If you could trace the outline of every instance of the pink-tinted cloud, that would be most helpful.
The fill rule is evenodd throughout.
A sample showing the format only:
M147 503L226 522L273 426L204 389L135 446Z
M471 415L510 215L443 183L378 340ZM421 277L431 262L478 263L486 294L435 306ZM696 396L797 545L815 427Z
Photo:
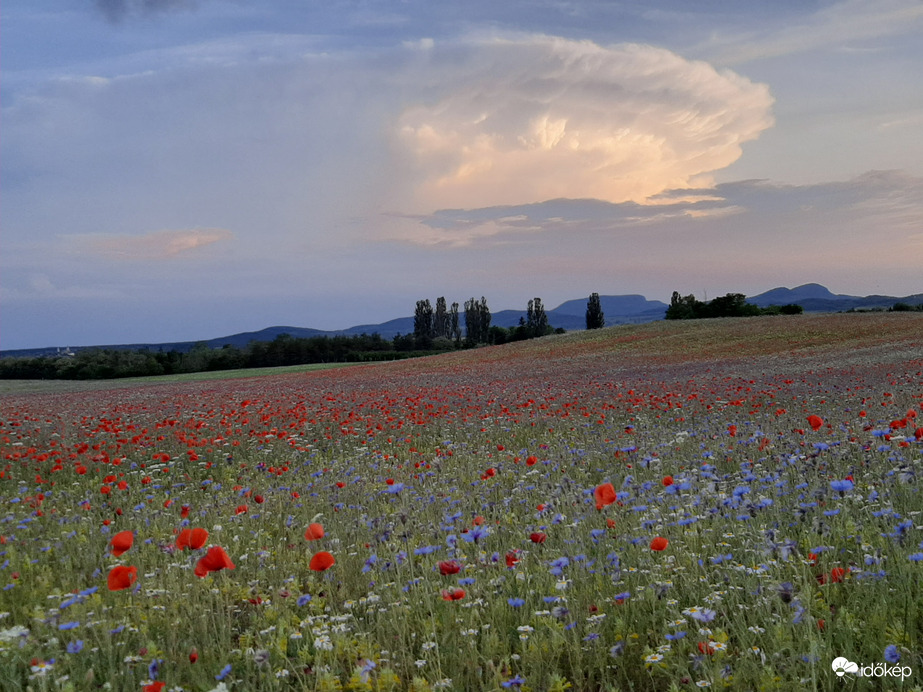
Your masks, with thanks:
M689 61L665 49L633 44L609 46L545 36L470 40L452 58L461 64L432 98L407 108L398 120L399 142L411 154L416 182L411 203L414 212L536 202L557 198L594 198L612 202L643 201L665 190L695 186L710 181L709 174L734 162L741 154L741 145L772 125L772 98L766 85L754 83L729 71L719 72L706 63ZM426 52L434 62L445 59L438 44Z
M73 239L84 251L115 260L167 260L187 255L198 249L229 239L234 235L230 230L219 228L194 228L182 230L158 230L139 235L119 235L97 234L78 236Z

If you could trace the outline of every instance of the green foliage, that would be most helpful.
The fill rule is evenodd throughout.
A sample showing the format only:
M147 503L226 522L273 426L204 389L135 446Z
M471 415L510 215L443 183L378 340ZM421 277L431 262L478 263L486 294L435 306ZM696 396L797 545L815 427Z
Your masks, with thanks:
M725 317L740 317L785 314L790 315L803 313L802 306L792 304L762 308L747 302L745 294L735 293L729 293L706 303L696 299L694 295L681 296L679 292L673 291L670 304L664 319L695 319Z
M446 338L428 340L424 349L413 335L396 336L392 342L386 341L379 334L350 336L295 338L283 333L270 342L252 342L242 349L229 345L212 349L204 343L196 344L189 352L106 349L88 349L66 356L0 359L0 379L54 379L87 380L148 376L320 363L385 361L430 354L435 350L451 350L454 345Z
M896 302L888 311L895 312L902 312L919 311L923 311L923 303L915 305L911 305L907 303L903 302Z
M588 330L601 328L605 326L605 319L600 300L599 294L594 292L589 297L586 312L586 327Z
M468 345L474 345L488 342L488 337L491 319L491 314L487 304L486 298L482 297L479 302L472 298L464 303L466 340Z
M528 302L527 313L526 326L528 338L534 338L546 335L552 333L553 329L549 326L547 315L540 298L536 297Z

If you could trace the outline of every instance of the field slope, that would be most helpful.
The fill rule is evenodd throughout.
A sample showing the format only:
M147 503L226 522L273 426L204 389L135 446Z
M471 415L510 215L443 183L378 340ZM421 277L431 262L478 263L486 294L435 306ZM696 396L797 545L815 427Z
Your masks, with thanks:
M667 322L610 328L398 362L196 381L49 383L44 391L4 391L0 407L0 690L127 690L404 690L663 691L710 687L769 690L920 689L923 679L923 499L923 315L875 313Z

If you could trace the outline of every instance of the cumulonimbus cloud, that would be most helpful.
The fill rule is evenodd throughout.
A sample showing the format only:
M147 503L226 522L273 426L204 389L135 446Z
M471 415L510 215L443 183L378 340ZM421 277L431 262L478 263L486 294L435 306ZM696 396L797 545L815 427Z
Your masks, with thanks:
M93 234L72 237L85 251L112 259L137 260L161 260L174 258L194 250L232 237L233 233L227 229L217 228L194 228L179 230L159 230L137 235Z
M728 166L741 155L741 145L772 125L770 89L729 71L720 72L707 63L687 60L665 49L633 44L607 46L546 36L495 38L469 41L452 56L458 66L441 85L434 85L428 98L405 108L398 121L398 141L410 155L415 183L412 203L415 211L530 203L556 198L593 198L618 203L628 201L644 202L664 190L708 185L710 173ZM429 60L444 66L446 59L438 43L426 51Z

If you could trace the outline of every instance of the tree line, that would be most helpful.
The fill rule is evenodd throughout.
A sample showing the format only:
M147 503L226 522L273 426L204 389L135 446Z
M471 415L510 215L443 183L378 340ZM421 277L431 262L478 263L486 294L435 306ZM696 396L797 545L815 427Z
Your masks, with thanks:
M85 349L69 355L29 357L9 357L0 359L0 379L106 379L126 377L168 375L186 373L321 363L366 362L402 359L425 354L415 350L415 345L397 337L391 342L376 334L368 335L296 338L288 334L281 334L271 341L254 341L242 348L231 345L214 348L200 342L187 352L117 349Z
M232 345L213 348L200 341L190 351L105 348L83 349L75 353L46 356L0 358L0 379L105 379L321 363L362 362L394 360L483 345L495 345L564 332L551 326L541 299L536 297L528 302L526 313L517 326L508 329L491 324L491 315L486 298L465 300L462 312L458 303L448 304L443 296L432 304L427 298L416 302L413 333L396 335L390 342L378 334L347 336L322 336L298 338L283 333L271 341L253 341L243 348ZM603 327L605 322L597 293L590 295L587 306L587 329Z
M790 304L780 306L774 305L764 308L746 302L745 294L735 293L730 293L707 302L697 300L694 295L681 296L679 292L673 291L670 304L665 315L665 319L693 319L727 317L737 317L784 314L800 314L804 311L800 305Z

